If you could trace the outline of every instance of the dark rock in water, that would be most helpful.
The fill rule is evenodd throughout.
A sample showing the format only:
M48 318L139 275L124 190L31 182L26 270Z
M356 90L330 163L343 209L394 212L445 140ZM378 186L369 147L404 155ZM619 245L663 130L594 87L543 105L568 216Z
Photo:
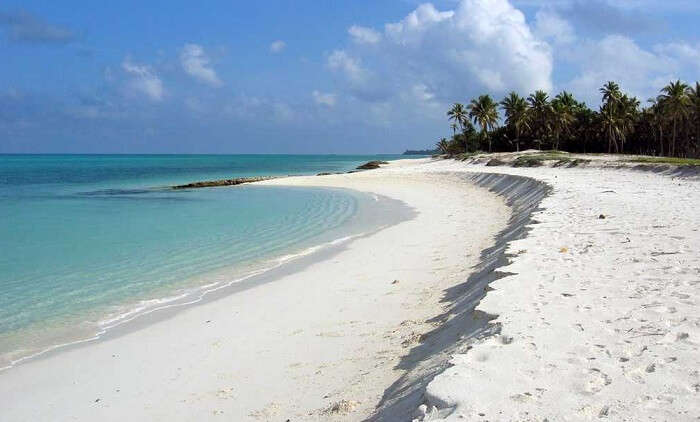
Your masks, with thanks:
M385 164L389 164L389 163L385 161L381 161L375 160L374 161L370 161L362 165L357 167L357 169L363 170L380 168L380 166Z
M211 181L196 182L188 184L182 185L172 186L172 189L178 190L182 189L203 188L208 187L231 186L238 185L246 183L250 183L273 179L274 177L242 177L244 178L225 179L221 180Z
M501 166L505 165L505 162L499 159L495 158L489 160L486 164L487 167L494 166Z
M323 173L318 173L317 176L325 176L332 175L332 173L326 172L321 172Z

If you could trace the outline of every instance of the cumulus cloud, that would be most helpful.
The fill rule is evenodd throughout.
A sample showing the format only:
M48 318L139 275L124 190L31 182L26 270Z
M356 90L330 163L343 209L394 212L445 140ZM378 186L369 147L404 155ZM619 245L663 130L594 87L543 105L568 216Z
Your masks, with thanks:
M379 32L371 28L354 25L348 29L349 36L350 35L354 42L362 44L376 44L381 40L382 36Z
M561 17L558 13L551 9L542 9L537 12L535 18L535 32L538 37L550 40L557 44L567 44L576 40L574 27L567 21Z
M606 81L613 80L619 83L623 90L635 96L643 103L649 98L657 96L659 89L672 80L678 79L695 82L700 66L700 46L681 42L655 45L651 48L644 48L631 38L620 35L610 35L598 40L589 40L581 44L567 59L576 70L576 76L562 86L585 100L594 107L600 103L599 89Z
M181 50L180 55L180 62L184 71L195 79L212 86L220 86L222 83L217 74L210 64L210 60L201 46L196 44L185 44Z
M77 38L75 32L65 27L53 24L49 24L42 19L26 12L22 11L15 13L0 13L0 27L6 28L8 38L12 41L17 42L55 44L65 44L73 41Z
M463 101L476 94L487 91L497 95L513 88L525 92L537 89L551 90L552 56L549 44L537 36L527 23L524 15L507 0L461 0L454 10L439 10L430 3L420 5L400 21L384 24L384 32L373 38L374 43L358 42L358 38L366 41L366 32L349 29L353 44L344 49L335 50L328 58L328 67L344 77L347 89L358 98L377 101L388 101L390 97L397 101L410 100L426 103L447 103L457 100ZM374 91L384 93L373 98L368 94Z
M361 66L360 60L351 56L345 50L335 50L329 55L327 62L329 67L334 70L338 70L344 73L347 78L354 81L359 81L363 79L366 73L365 69Z
M129 94L134 95L144 95L149 99L153 101L158 101L162 100L164 93L163 83L150 66L133 63L128 56L122 63L122 70L130 77L126 86Z
M280 40L276 40L270 44L270 50L271 52L276 54L281 52L286 48L286 44L284 41Z
M326 106L331 107L335 106L337 98L335 94L329 93L323 93L315 89L312 93L313 101L318 105L322 105Z

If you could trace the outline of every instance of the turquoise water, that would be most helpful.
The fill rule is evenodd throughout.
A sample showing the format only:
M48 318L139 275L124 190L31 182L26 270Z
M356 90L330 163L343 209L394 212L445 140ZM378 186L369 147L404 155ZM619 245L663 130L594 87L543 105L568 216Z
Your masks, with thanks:
M370 206L377 198L342 190L243 185L238 187L172 191L166 186L202 180L261 175L314 174L320 172L346 171L369 159L391 159L395 156L156 156L0 155L0 340L0 368L53 346L90 338L132 316L223 283L229 283L283 262L282 257L299 253L319 244L373 228L353 220L362 206Z

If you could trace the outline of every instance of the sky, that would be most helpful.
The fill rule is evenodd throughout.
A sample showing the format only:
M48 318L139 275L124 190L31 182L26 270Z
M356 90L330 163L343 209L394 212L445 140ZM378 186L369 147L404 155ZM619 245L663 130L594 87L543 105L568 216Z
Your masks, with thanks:
M644 102L671 80L680 79L693 83L700 78L700 0L449 0L426 3L407 0L272 0L256 2L238 0L195 2L181 0L100 2L88 1L8 0L0 4L0 153L393 153L430 147L441 137L451 134L445 114L450 105L488 92L499 100L513 89L524 96L540 88L553 95L567 89L596 110L600 103L599 87L608 80L616 80L624 90Z

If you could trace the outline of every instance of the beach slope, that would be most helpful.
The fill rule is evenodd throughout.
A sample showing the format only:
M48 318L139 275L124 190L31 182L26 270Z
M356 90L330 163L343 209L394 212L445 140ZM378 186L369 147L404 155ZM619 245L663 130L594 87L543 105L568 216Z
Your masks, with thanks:
M414 217L374 233L332 247L280 267L266 280L198 305L140 318L101 340L46 355L0 373L0 405L3 421L68 420L92 421L153 420L362 420L373 412L388 387L404 373L396 364L423 341L423 335L441 323L431 319L442 312L446 290L467 280L483 249L488 248L508 221L510 212L503 199L457 175L427 173L417 169L431 160L402 160L380 169L350 174L276 179L262 184L329 187L354 189L400 200L414 210Z

